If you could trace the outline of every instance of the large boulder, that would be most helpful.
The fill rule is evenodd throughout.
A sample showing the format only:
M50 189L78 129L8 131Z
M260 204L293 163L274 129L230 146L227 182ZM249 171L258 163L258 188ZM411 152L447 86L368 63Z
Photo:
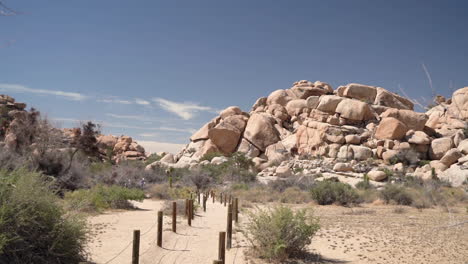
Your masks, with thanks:
M338 105L338 104L345 98L334 95L324 95L319 98L319 102L316 108L318 110L329 113L334 114Z
M375 134L375 138L380 139L385 139L398 140L404 138L408 129L408 127L402 122L395 118L391 117L385 117L380 123L377 127Z
M466 155L468 154L468 139L466 139L462 141L458 144L458 147L457 147L459 151Z
M353 158L356 160L360 161L364 161L372 157L373 155L373 153L371 149L367 147L355 145L350 145L350 146L353 151Z
M303 109L306 108L307 108L307 101L304 99L296 99L288 102L285 107L289 116L293 116L301 114Z
M240 115L242 114L242 110L239 107L235 106L231 106L221 111L220 115L221 119L224 119L230 116L235 115Z
M299 154L315 154L321 145L325 144L326 134L327 129L329 128L329 124L309 120L309 121L303 123L298 129L296 133L296 146Z
M384 88L378 87L377 92L374 103L375 105L379 105L393 108L402 109L413 110L414 106L414 104L409 100L403 97L385 90Z
M437 176L441 179L450 182L450 184L454 187L458 187L462 185L463 183L467 181L468 177L468 169L467 169L463 166L456 165L452 165L450 168L444 171L440 174Z
M258 157L260 154L260 150L247 140L244 138L243 137L238 147L237 151L240 152L244 153L246 156L251 158Z
M222 153L229 154L234 152L240 140L240 138L246 126L247 118L242 115L232 115L227 117L215 127L209 130L208 134L210 139L217 147Z
M456 115L456 117L457 117L463 120L467 120L468 118L468 87L464 87L455 91L452 96L452 102L450 106L450 111Z
M276 117L282 121L284 121L288 119L289 117L288 112L285 107L279 104L272 104L267 107L267 113L268 113Z
M266 100L267 105L278 104L284 106L286 106L287 103L296 98L291 97L291 95L287 93L287 91L281 89L273 92L267 97L267 102Z
M353 83L346 85L346 88L343 93L343 96L351 98L360 100L371 104L375 101L376 93L377 95L377 90L375 87L371 86Z
M431 145L429 151L429 157L433 160L439 160L444 156L446 152L453 148L453 143L451 138L445 137L443 138L434 139L431 143Z
M190 139L192 141L205 140L209 139L209 130L216 126L217 122L218 120L219 122L219 118L216 118L207 123L191 136Z
M406 137L408 142L412 144L423 145L428 145L431 143L431 139L430 138L425 132L421 131L415 131L411 130L407 132Z
M337 105L336 112L340 114L341 117L352 120L359 121L367 120L372 119L372 116L371 111L368 104L365 103L357 100L351 99L344 99Z
M427 115L423 113L418 113L411 110L400 110L392 108L385 111L385 112L381 114L381 118L392 117L397 119L406 125L409 129L417 131L421 131L424 130L425 125L428 119Z
M367 177L368 176L370 180L377 181L382 181L386 179L387 178L387 174L383 171L377 170L372 170L367 173Z
M313 83L309 81L305 80L300 80L302 81L295 82L290 90L297 98L301 99L305 99L311 96L318 96L333 92L333 91L330 85L326 83L317 81L318 82Z
M252 114L247 123L244 133L244 137L251 143L255 146L262 151L265 151L266 147L279 141L280 140L279 133L274 125L275 121L273 117L267 114L259 113Z
M463 155L457 148L452 148L444 154L442 158L441 157L440 162L449 167L450 166L458 161Z

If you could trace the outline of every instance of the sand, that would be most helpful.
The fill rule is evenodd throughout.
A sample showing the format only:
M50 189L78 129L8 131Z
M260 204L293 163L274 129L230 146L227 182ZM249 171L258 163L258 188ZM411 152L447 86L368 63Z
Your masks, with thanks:
M359 208L347 208L336 206L320 206L312 205L316 215L320 217L322 227L309 247L306 260L294 260L288 263L442 263L468 263L468 224L457 224L468 220L468 215L464 207L456 208L448 212L439 208L427 209L420 211L415 208L377 205L366 205ZM93 225L96 233L94 241L89 245L92 260L99 264L105 263L122 251L120 255L108 263L130 263L132 230L139 228L143 235L141 239L140 263L212 263L218 256L218 232L226 230L226 207L218 203L213 204L210 199L207 205L207 213L200 212L192 223L192 227L188 227L185 218L178 218L178 232L174 233L170 230L171 224L169 217L164 217L163 249L156 246L156 215L162 206L162 202L149 200L135 204L143 210L111 212L89 218L89 222ZM269 262L251 257L248 252L248 243L239 231L233 234L233 248L226 253L226 263L240 264L247 263L265 264ZM242 222L239 227L234 226L234 230L241 229ZM288 205L292 207L305 207L305 206ZM245 221L245 217L241 215L240 219Z
M177 233L171 232L171 218L165 215L163 219L163 248L156 247L156 239L157 229L155 225L157 217L157 211L162 208L163 203L159 201L146 200L141 203L133 203L142 210L110 212L103 215L93 216L88 219L95 233L93 241L89 246L92 261L100 264L107 263L130 263L131 257L131 243L134 229L141 229L140 263L209 263L218 258L218 247L219 231L226 231L227 219L227 207L218 203L213 204L211 198L207 203L207 210L205 214L202 209L198 211L190 228L185 217L179 217L177 224ZM226 263L232 263L241 264L245 263L243 246L247 245L240 232L233 232L233 248L226 251ZM236 230L235 223L232 230ZM112 259L121 252L115 259Z

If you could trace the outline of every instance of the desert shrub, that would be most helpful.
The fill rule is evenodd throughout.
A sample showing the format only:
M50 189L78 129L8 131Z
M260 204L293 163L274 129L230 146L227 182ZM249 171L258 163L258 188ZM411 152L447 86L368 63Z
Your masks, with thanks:
M146 164L144 165L148 165L152 163L160 160L163 156L161 156L155 153L151 153L153 154L150 154L150 156L148 156L144 163Z
M354 186L358 189L365 190L373 188L373 187L370 183L369 178L367 174L364 174L363 179L363 180L359 182Z
M227 161L220 164L209 164L202 166L201 170L195 173L202 173L207 175L213 179L220 183L227 181L238 182L250 182L255 181L257 175L250 170L253 164L250 158L246 157L244 153L236 152L230 155Z
M231 192L234 196L244 201L247 201L253 203L265 203L277 201L279 197L279 193L263 185L254 185L247 189L243 189L233 190Z
M326 205L335 203L341 205L347 205L359 203L359 197L356 191L349 185L344 183L325 180L320 182L319 182L310 190L312 198L320 205Z
M218 152L209 152L211 153L207 153L200 158L200 161L204 161L205 160L210 161L215 157L225 156L222 153Z
M295 204L306 203L311 201L310 194L306 191L304 191L297 187L290 187L286 189L280 194L280 195L279 199L281 203L291 203Z
M378 190L374 188L369 188L367 189L357 189L356 192L358 193L359 199L362 202L367 203L371 203L377 200L378 199L380 194Z
M411 195L407 190L406 188L400 185L391 184L387 184L381 191L380 194L382 199L387 203L391 202L392 201L400 205L410 205L413 201L413 199Z
M313 237L319 229L318 219L314 217L305 210L300 210L296 212L285 206L279 206L272 209L258 209L254 212L249 212L249 220L246 226L245 232L248 240L252 245L254 250L260 257L272 260L278 260L280 261L299 254L304 250L306 246L310 244Z
M129 188L145 188L146 184L157 183L163 182L167 180L167 175L163 168L156 168L149 171L145 170L144 162L138 161L125 161L106 169L101 171L93 174L93 180L94 184L103 183L109 185L116 185L123 186Z
M168 184L164 183L165 184L157 184L151 185L148 189L148 193L152 199L168 200L183 199L187 199L191 198L190 196L193 191L193 190L188 187L179 186L175 186L175 188L170 188Z
M38 173L22 170L16 170L11 172L1 171L0 176L0 263L76 263L85 260L85 249L86 235L85 222L77 216L61 208L61 203L52 188L54 182Z
M70 208L83 211L99 212L103 210L112 208L115 209L127 209L132 207L128 200L141 201L145 198L144 192L138 189L132 188L132 189L114 185L113 186L97 185L90 189L83 189L71 192L65 193L65 200Z

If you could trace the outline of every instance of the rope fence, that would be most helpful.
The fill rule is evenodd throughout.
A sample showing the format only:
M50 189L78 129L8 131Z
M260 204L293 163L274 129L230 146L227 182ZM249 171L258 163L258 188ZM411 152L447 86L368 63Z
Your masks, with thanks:
M138 230L133 230L133 238L114 256L103 263L107 264L111 263L120 256L128 249L132 246L131 264L139 264L140 260L140 257L148 253L150 249L154 248L154 245L161 248L163 247L163 212L158 210L157 221L143 233ZM219 202L226 207L227 219L226 231L219 231L218 246L218 258L212 262L226 264L226 250L230 250L232 247L232 238L233 222L237 224L238 222L238 198L232 196L224 193L219 193ZM215 204L217 199L216 192L211 190L202 194L199 192L196 193L198 205L201 206L205 213L207 209L206 204L211 196L213 204ZM187 224L190 228L192 225L192 220L195 220L193 192L190 195L191 199L185 199L185 215L187 219ZM150 233L157 225L157 234L151 241L148 248L144 251L140 253L140 246L141 238ZM176 233L177 229L177 203L173 201L172 205L171 220L171 231ZM80 262L83 263L92 263L90 262Z

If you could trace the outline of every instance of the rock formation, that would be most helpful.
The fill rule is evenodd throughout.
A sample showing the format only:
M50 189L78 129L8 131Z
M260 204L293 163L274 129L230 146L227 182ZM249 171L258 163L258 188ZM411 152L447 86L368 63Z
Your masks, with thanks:
M432 176L433 172L456 185L466 180L468 172L468 141L465 137L467 132L468 106L468 87L455 91L451 99L446 100L442 95L436 98L437 105L425 113L415 112L412 101L380 87L352 83L333 90L329 84L320 81L312 82L304 80L296 82L289 89L273 91L270 95L257 99L250 112L244 112L237 107L228 107L217 117L206 124L190 138L191 142L165 165L176 167L189 167L197 164L200 158L211 152L232 153L236 151L243 152L252 159L260 172L258 177L284 177L294 172L291 168L304 165L306 170L320 165L314 165L313 157L320 157L323 161L320 166L330 172L345 174L368 173L372 180L381 181L387 178L382 172L384 168L426 179ZM372 168L361 165L367 162L373 164Z

